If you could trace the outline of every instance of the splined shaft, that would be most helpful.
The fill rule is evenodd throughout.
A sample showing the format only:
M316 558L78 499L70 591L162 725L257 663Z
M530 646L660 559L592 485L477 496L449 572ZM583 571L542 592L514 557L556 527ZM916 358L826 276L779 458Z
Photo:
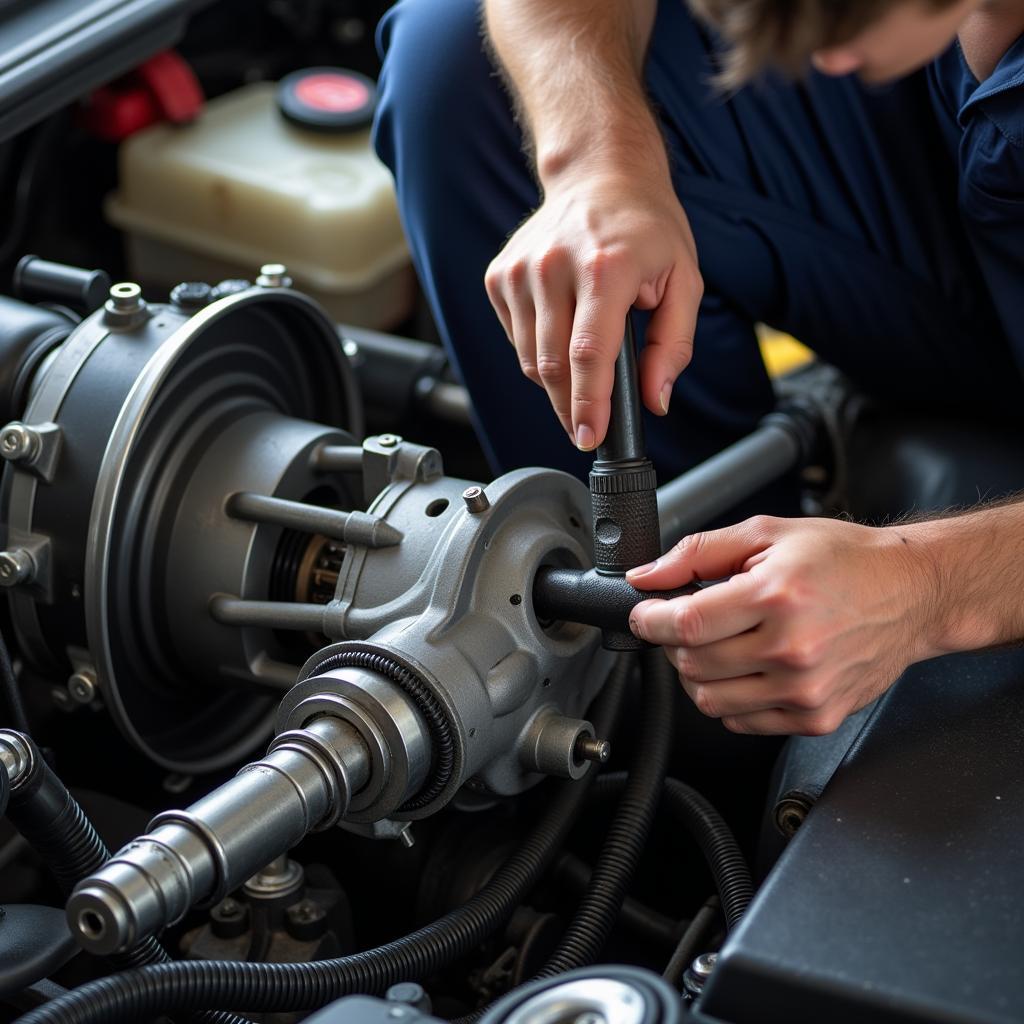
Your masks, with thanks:
M185 810L165 812L152 821L149 833L128 844L99 870L76 887L66 906L70 926L83 948L100 955L121 951L176 922L196 903L218 900L300 841L311 830L331 825L343 816L353 795L368 782L370 768L369 751L357 730L340 718L322 717L303 728L276 737L266 758L245 767L237 776Z

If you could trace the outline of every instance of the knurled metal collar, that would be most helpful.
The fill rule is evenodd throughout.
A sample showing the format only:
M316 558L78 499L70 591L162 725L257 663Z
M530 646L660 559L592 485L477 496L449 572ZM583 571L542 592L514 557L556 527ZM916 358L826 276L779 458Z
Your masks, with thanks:
M632 493L640 491L653 490L657 487L657 475L652 465L649 463L633 468L618 470L612 473L605 473L598 471L591 471L589 479L591 493L604 494Z

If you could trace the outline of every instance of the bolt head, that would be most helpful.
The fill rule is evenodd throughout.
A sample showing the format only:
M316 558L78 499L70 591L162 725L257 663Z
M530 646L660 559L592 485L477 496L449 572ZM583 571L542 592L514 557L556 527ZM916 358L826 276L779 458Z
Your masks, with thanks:
M377 438L378 444L382 447L389 448L396 447L400 440L398 436L391 434L382 434Z
M713 970L717 961L718 953L704 953L694 959L691 969L696 976L703 979L709 977Z
M84 705L91 703L97 695L96 681L94 673L86 669L75 672L68 680L67 687L69 695L76 703Z
M258 287L269 288L283 288L291 286L292 281L288 274L286 266L280 263L268 263L260 267L260 273L255 282Z
M14 462L21 461L31 458L38 451L39 441L39 435L31 428L20 422L15 421L6 425L0 432L0 457L6 460Z
M35 564L30 554L22 549L14 549L0 552L0 586L7 587L13 587L31 580L35 573Z

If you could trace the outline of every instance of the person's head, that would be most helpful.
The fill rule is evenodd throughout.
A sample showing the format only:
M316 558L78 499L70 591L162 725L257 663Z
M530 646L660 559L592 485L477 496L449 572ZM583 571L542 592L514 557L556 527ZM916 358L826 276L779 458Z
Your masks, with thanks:
M727 88L738 87L769 65L794 75L804 70L808 61L825 74L840 75L856 72L867 82L882 82L900 77L931 61L951 43L964 19L986 0L689 0L694 10L719 30L730 47L719 81Z

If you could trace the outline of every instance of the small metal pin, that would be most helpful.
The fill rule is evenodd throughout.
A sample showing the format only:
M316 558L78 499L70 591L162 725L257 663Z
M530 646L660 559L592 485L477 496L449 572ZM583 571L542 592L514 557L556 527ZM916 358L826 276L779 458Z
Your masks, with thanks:
M589 761L604 764L609 760L611 752L611 744L605 740L599 740L594 737L581 733L574 746L573 753L576 761Z
M466 489L462 495L468 511L472 514L477 514L485 512L491 507L489 499L482 487L478 486L473 486Z
M383 434L378 436L377 441L380 446L386 448L391 448L395 447L400 443L400 439L398 436L391 434Z

